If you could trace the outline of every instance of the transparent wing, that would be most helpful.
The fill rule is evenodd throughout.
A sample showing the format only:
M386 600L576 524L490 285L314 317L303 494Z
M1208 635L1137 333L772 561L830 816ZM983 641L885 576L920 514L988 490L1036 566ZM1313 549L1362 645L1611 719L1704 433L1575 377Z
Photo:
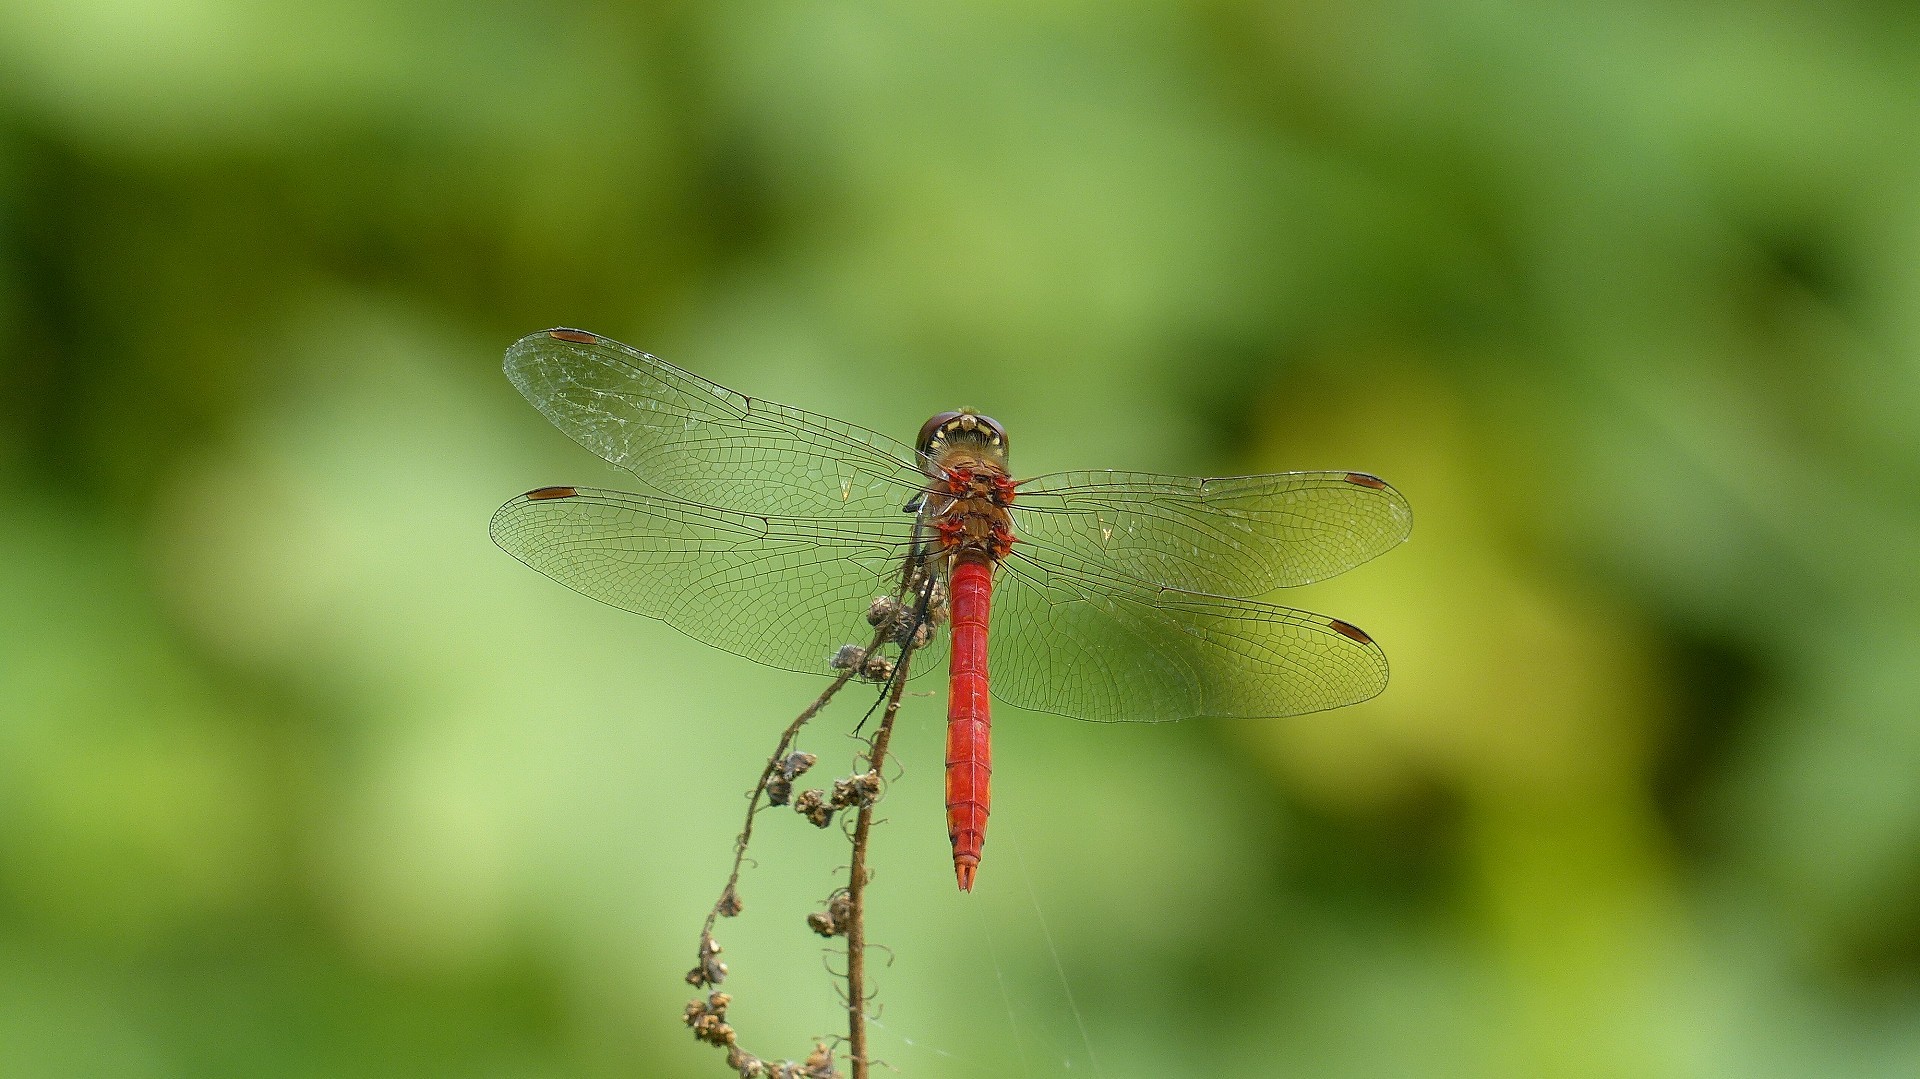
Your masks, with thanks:
M896 511L891 518L830 520L764 516L717 509L670 498L564 486L534 491L509 501L494 514L489 531L497 544L528 566L596 600L663 621L702 642L767 665L804 673L830 673L827 660L842 644L871 641L866 612L873 597L895 593L910 541L911 517ZM945 652L942 638L915 653L915 669L931 670Z
M1127 472L1081 471L1044 475L1021 483L1013 508L1015 535L1037 556L1152 585L1227 596L1252 596L1329 577L1372 559L1407 539L1411 528L1411 508L1398 491L1372 475L1348 472L1303 472L1206 479Z
M989 645L990 685L995 696L1017 706L1093 721L1156 722L1199 717L1276 717L1359 703L1380 693L1389 679L1385 654L1360 630L1336 619L1264 603L1147 586L1125 578L1092 575L1016 549L997 573Z
M529 335L508 348L504 366L507 376L526 398L559 429L596 454L668 494L691 501L756 514L882 516L912 499L924 484L912 449L883 435L827 417L739 394L621 343L578 330L554 329Z

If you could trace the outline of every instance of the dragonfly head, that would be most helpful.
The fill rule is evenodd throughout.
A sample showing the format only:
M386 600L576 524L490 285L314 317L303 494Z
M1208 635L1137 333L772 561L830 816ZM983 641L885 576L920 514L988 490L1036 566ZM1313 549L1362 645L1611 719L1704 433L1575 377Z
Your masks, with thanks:
M922 468L936 477L944 470L957 465L972 467L988 466L1002 473L1006 471L1008 459L1008 438L1000 422L970 409L937 413L923 425L916 446L921 455Z

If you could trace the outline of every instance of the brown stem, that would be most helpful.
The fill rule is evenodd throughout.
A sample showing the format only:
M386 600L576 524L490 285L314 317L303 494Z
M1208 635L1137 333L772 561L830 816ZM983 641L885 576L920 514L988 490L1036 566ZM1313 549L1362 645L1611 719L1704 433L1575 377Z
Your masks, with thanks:
M863 671L864 663L849 663L829 686L787 726L751 792L743 828L736 840L734 857L726 884L706 918L700 935L699 962L686 978L695 987L715 987L726 977L726 968L717 958L720 950L712 935L718 918L737 914L742 910L737 890L755 823L775 771L785 764L790 750L801 729L824 708L849 681ZM726 1022L726 1009L732 998L715 990L704 1002L697 999L687 1006L686 1020L698 1039L728 1049L728 1064L745 1073L748 1066L758 1067L763 1062L739 1046L735 1030ZM829 1046L820 1043L806 1061L807 1074L834 1075ZM865 653L871 656L894 632L889 625L879 625ZM890 725L901 694L901 682L895 679L885 722ZM911 648L903 648L901 669ZM884 746L884 727L878 741ZM866 1074L863 1066L857 1074Z
M847 964L850 1062L853 1079L867 1079L869 1062L867 1054L865 1005L866 1001L865 970L864 901L869 833L877 799L867 799L860 806L853 838L848 890L850 917L847 930L848 956ZM869 769L876 773L883 773L885 756L893 725L903 694L913 649L909 646L902 650L881 722L866 757Z
M784 760L793 741L805 724L821 711L830 701L857 673L858 664L840 673L821 694L788 725L752 791L743 829L737 838L735 854L728 879L720 898L709 913L703 925L702 942L709 938L722 910L737 893L736 889L749 845L755 819L771 776ZM886 640L887 630L882 628L870 643L868 651L878 648Z

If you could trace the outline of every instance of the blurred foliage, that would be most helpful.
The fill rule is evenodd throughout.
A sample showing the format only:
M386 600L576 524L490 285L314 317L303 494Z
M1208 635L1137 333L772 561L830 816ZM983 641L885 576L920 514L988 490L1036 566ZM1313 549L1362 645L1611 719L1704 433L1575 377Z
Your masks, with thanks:
M879 849L873 936L889 945L879 1049L904 1075L1909 1076L1920 1073L1920 402L1920 25L1907 5L1707 2L1091 5L559 4L30 0L0 14L0 594L0 1070L10 1076L634 1076L722 1074L677 1024L698 923L722 877L745 786L812 684L748 665L557 589L490 547L484 524L498 501L545 482L618 482L527 409L497 372L500 349L527 330L572 323L632 342L729 385L906 436L933 410L976 404L1015 430L1022 472L1097 466L1202 472L1358 467L1389 477L1415 505L1415 540L1377 563L1287 599L1364 624L1395 660L1395 684L1369 705L1290 721L1126 729L1000 712L996 820L978 894L954 895L940 820L938 703L910 704ZM842 839L773 821L728 944L737 1021L757 1052L798 1054L841 1021L802 914L832 887ZM830 712L810 748L851 757Z

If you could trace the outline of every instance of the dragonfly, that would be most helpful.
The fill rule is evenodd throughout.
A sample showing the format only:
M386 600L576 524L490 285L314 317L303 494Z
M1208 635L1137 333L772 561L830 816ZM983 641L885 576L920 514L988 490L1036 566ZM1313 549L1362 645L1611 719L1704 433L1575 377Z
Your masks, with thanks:
M528 566L593 599L660 620L699 641L774 668L829 676L848 665L847 640L872 622L895 623L874 652L884 673L903 650L923 674L945 660L949 685L945 795L956 883L971 892L983 849L991 798L990 697L1020 708L1092 721L1157 722L1203 717L1282 717L1360 703L1385 689L1389 669L1383 650L1356 625L1255 598L1329 577L1373 559L1409 537L1412 510L1395 488L1367 472L1329 471L1199 478L1126 471L1068 471L1015 479L1004 425L969 408L930 417L911 446L847 422L735 392L617 341L574 328L554 328L523 337L506 351L505 374L536 409L574 441L640 481L642 492L550 485L509 500L492 517L493 541Z

